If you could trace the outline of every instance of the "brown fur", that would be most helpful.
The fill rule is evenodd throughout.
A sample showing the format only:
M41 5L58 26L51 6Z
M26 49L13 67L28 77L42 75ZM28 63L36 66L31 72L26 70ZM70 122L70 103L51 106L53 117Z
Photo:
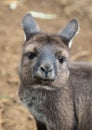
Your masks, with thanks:
M66 43L63 42L61 37L55 34L54 35L50 34L40 33L36 33L38 34L31 35L31 38L27 39L24 44L23 47L23 52L21 62L19 68L20 83L19 94L20 99L28 108L36 120L37 122L38 130L46 130L46 127L50 129L51 130L92 130L92 63L74 62L71 63L69 60L69 49L66 44ZM54 68L57 72L53 81L45 81L42 79L38 79L33 77L34 71L34 67L37 63L37 61L41 62L40 55L44 53L40 53L43 52L47 54L44 58L48 57L48 53L49 54L54 54L56 67ZM28 57L28 52L37 52L37 56L33 59L31 61ZM58 58L60 55L64 56L67 59L61 64L59 63ZM51 61L53 60L53 55L52 56Z

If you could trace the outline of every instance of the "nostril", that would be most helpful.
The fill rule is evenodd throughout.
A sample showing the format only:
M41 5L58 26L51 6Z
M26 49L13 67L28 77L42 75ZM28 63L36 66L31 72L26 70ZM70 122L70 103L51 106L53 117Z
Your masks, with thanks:
M44 72L45 72L45 70L42 66L40 69Z
M44 66L46 67L40 67L41 71L45 72L46 74L52 71L53 69L50 67Z
M41 80L39 79L41 79L45 81L46 79L46 81L49 80L47 81L51 80L51 81L55 79L55 72L53 66L54 65L48 65L47 67L47 64L41 64L38 68L34 70L34 75L33 73L34 78Z
M50 69L49 72L50 72L54 69Z

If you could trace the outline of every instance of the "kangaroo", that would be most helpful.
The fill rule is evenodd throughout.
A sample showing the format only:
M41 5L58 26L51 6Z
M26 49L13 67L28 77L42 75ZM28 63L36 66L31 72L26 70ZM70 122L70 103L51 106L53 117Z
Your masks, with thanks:
M55 34L50 34L42 32L33 18L30 13L28 13L23 17L22 22L22 27L25 33L26 38L23 45L23 48L21 60L19 67L19 73L20 83L19 92L18 90L19 97L22 102L29 110L32 114L36 122L37 126L37 130L48 130L46 129L53 130L92 130L92 63L82 62L72 62L69 60L70 54L70 49L72 41L74 37L77 33L79 29L79 24L77 20L76 19L72 19L64 28L57 33Z

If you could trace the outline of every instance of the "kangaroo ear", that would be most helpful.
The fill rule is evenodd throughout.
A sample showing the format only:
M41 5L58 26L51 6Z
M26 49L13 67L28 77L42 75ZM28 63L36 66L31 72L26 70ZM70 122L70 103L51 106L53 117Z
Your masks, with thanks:
M39 32L40 30L37 24L30 13L28 13L23 17L22 22L22 26L24 31L26 35L26 39L30 37L31 35L31 34Z
M67 25L62 29L64 30L62 30L58 33L61 37L64 43L70 48L71 46L72 40L74 37L78 32L79 28L79 24L77 20L76 19L72 19L68 24L69 25Z

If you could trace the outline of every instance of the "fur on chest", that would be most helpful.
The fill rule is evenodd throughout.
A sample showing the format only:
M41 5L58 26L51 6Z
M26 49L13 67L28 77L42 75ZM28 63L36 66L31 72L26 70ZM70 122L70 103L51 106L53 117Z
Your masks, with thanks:
M47 114L46 116L47 112L46 114L46 109L45 109L47 105L47 102L48 98L47 100L48 95L47 97L47 92L43 90L39 89L31 89L31 90L26 89L21 92L23 93L19 93L20 99L25 106L27 107L34 117L43 122L47 122ZM49 109L50 105L49 107L48 105L48 111Z

